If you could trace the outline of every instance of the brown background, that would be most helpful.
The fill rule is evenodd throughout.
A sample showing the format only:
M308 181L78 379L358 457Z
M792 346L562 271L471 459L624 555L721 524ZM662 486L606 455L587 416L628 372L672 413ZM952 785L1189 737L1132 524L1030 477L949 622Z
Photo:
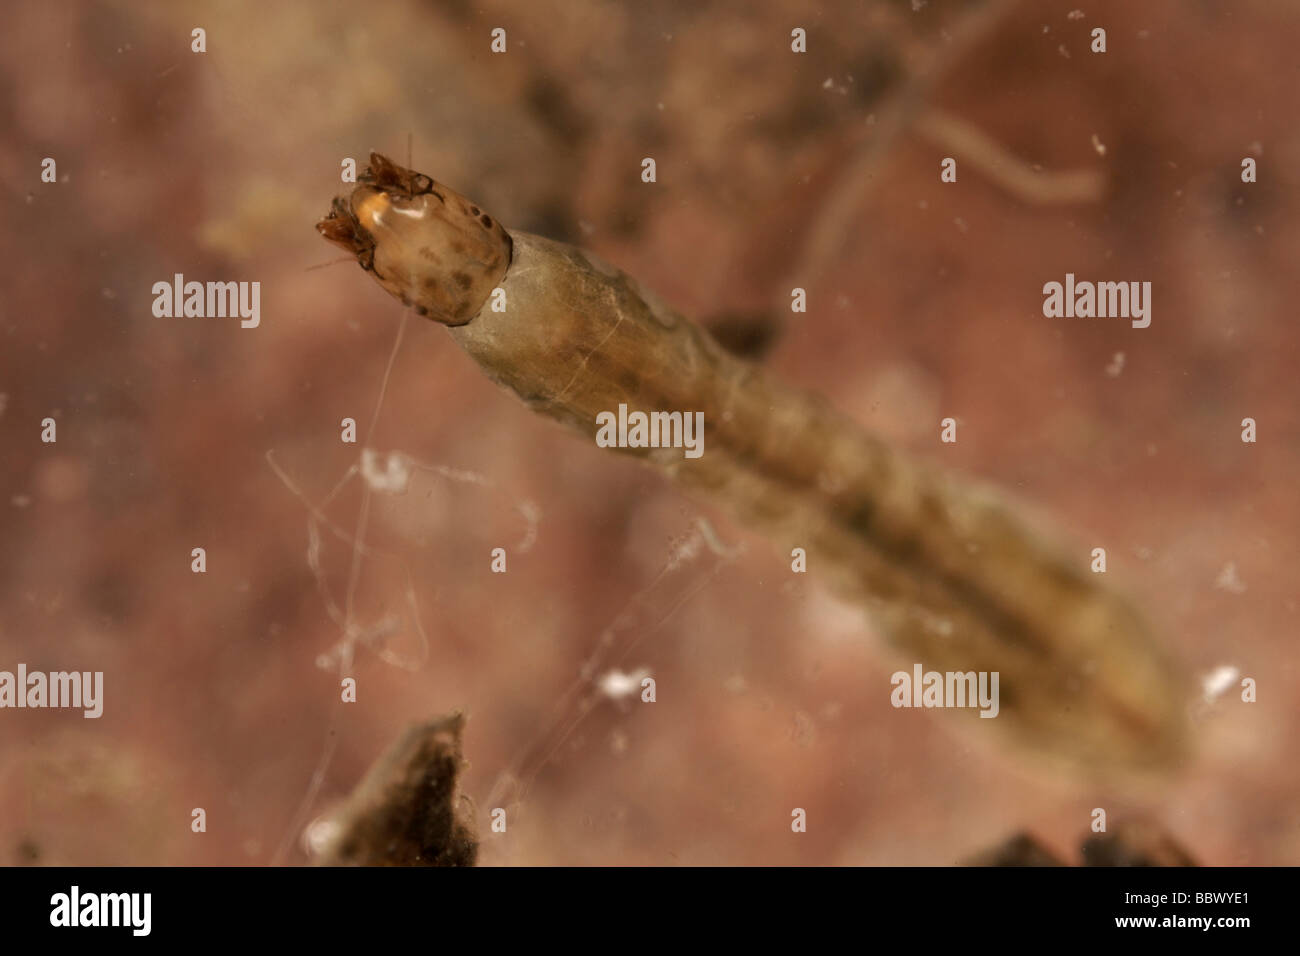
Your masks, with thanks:
M290 834L288 861L304 861L293 822L336 715L335 753L307 819L329 810L403 726L458 706L468 711L466 792L477 804L486 864L952 863L1025 826L1070 853L1095 806L1157 821L1207 864L1300 863L1295 636L1300 406L1296 400L1298 7L1270 2L1021 2L987 33L965 41L981 3L824 2L813 12L778 3L598 3L8 4L0 48L0 280L0 668L104 670L106 714L96 722L62 711L0 711L0 859L6 863L265 864ZM1055 516L1080 550L1106 546L1114 582L1137 596L1189 674L1227 663L1260 680L1257 705L1227 699L1197 721L1198 762L1166 786L1138 793L1059 776L938 716L888 706L890 661L856 610L833 602L764 543L637 466L571 438L489 384L436 325L409 323L372 446L485 476L491 487L421 476L406 496L373 498L368 539L399 557L363 563L355 606L363 627L404 610L408 568L431 649L413 673L358 648L359 703L336 709L338 675L315 662L340 641L306 561L308 512L267 466L268 449L314 502L323 498L357 458L337 437L341 417L369 420L401 312L352 264L307 271L336 257L311 228L338 189L339 160L377 148L404 159L410 136L413 162L513 226L588 245L692 316L764 310L781 318L768 364L916 453L999 483ZM939 149L910 129L871 149L902 90L974 123L1030 164L1105 171L1106 198L1085 205L1027 205L964 164L956 186L938 183ZM598 703L540 766L503 836L486 833L492 786L528 749L608 627L630 611L617 640L638 640L621 666L651 668L660 682L657 705ZM1043 318L1041 286L1065 274L1154 283L1153 324ZM263 322L153 318L151 285L178 272L197 280L260 280ZM747 554L722 568L702 554L636 604L699 514ZM327 535L322 560L336 600L346 588L351 551ZM351 530L361 497L354 479L328 511ZM838 213L851 227L811 260L807 250ZM542 511L535 547L522 554L524 500ZM938 444L939 418L963 421L957 446ZM793 284L808 285L809 313L789 315ZM509 574L488 573L488 553L510 548ZM1238 441L1243 416L1259 420L1259 444ZM1088 52L1092 27L1108 29L1109 53ZM1239 182L1245 155L1259 158L1260 182ZM639 182L641 157L657 158L658 184ZM494 26L508 29L509 53L488 52ZM792 27L808 29L809 53L789 52ZM38 441L43 417L59 420L56 446ZM793 806L808 810L809 833L789 832ZM44 156L58 160L59 184L39 182ZM1215 587L1230 561L1246 590ZM408 625L388 645L411 654L417 643ZM207 809L208 833L190 833L191 808ZM207 54L190 53L192 27L207 29ZM207 548L207 574L189 572L195 546Z

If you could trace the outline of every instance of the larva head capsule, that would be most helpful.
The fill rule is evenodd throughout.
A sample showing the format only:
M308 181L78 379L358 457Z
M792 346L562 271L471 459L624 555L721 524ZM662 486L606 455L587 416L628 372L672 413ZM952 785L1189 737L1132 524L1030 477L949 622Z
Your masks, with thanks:
M511 260L512 240L501 225L466 198L426 176L400 166L375 152L349 197L336 199L328 216L317 223L317 230L327 239L354 254L363 268L372 273L386 290L419 313L450 326L466 325L481 309L494 289L501 283Z

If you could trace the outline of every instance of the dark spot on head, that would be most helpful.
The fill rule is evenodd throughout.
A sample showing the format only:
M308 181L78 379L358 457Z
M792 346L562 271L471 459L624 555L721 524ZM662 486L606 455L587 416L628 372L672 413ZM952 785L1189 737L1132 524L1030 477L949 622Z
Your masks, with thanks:
M490 228L492 225L492 220L487 214L483 214L480 219L484 226Z
M480 210L477 206L471 205L471 211L474 216L478 216L480 214Z
M458 254L464 254L466 250L465 244L457 240L451 242L451 248L454 253Z
M461 271L453 272L451 277L462 290L468 290L472 283L472 278L466 273Z
M414 311L418 314L422 316L426 316L429 314L429 310L425 306L416 304L414 307Z

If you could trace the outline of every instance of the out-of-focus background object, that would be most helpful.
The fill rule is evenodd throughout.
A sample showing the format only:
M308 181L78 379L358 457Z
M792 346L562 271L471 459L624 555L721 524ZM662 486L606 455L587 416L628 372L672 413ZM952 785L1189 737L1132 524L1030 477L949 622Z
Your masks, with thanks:
M105 715L97 721L58 711L0 711L0 861L87 864L265 863L350 790L400 729L432 712L466 711L464 791L476 801L481 863L953 863L1026 827L1066 857L1093 807L1149 813L1203 864L1279 864L1300 860L1295 647L1300 406L1295 398L1299 135L1294 115L1300 8L1279 4L905 2L827 3L811 14L782 3L592 3L8 4L0 51L0 197L9 224L0 241L0 668L104 670ZM508 225L590 247L691 316L775 314L775 324L737 337L771 341L764 361L907 449L1014 490L1109 556L1109 573L1145 607L1167 647L1195 674L1228 665L1259 681L1259 703L1241 704L1235 687L1197 710L1198 762L1170 787L1147 794L1109 792L1057 777L933 714L889 707L890 661L867 623L755 538L643 470L572 439L494 388L432 323L409 323L371 445L442 469L414 471L404 496L373 495L352 613L364 631L345 644L317 585L345 594L354 552L325 524L312 548L308 509L267 463L267 451L309 502L323 502L360 454L338 440L343 417L368 424L401 315L383 292L336 258L311 227L341 187L340 162L378 148L404 159L410 137L413 164L488 207ZM1041 286L1066 274L1154 283L1153 325L1043 318ZM179 272L192 279L261 281L261 324L153 317L151 286ZM1049 203L1010 188L994 169L1035 170L1101 175L1099 199ZM323 509L337 530L354 532L362 483L355 478ZM611 691L644 667L659 681L655 705ZM340 705L337 652L354 655L358 702ZM964 141L957 184L940 184L939 161ZM956 446L937 442L943 416L962 422ZM789 313L792 286L808 287L809 313ZM510 811L504 835L487 829L495 805ZM1243 417L1259 422L1259 443L1239 442ZM494 547L509 551L508 574L489 572ZM39 442L45 416L58 420L58 444ZM57 159L59 183L40 182L42 158ZM333 754L317 792L309 786L325 749ZM807 810L808 833L790 832L793 807ZM793 28L807 29L808 53L790 52ZM207 573L190 572L192 548L207 549ZM645 156L657 159L658 183L639 180ZM1259 161L1259 182L1240 181L1246 156ZM1089 51L1094 27L1107 30L1107 53ZM207 833L190 832L193 808L207 810ZM496 27L507 30L507 53L489 50ZM205 29L207 53L191 53L193 28ZM699 542L702 515L721 548Z
M339 810L307 831L307 847L322 865L401 866L473 866L477 855L477 841L472 828L474 823L456 783L465 764L460 745L464 716L456 712L409 728L383 753Z
M1103 832L1091 832L1081 842L1079 850L1080 865L1115 867L1179 867L1196 866L1197 862L1175 841L1159 828L1140 820L1126 820ZM1071 865L1069 860L1059 858L1044 847L1031 833L1019 833L994 846L971 857L965 864L973 866L1026 867L1047 867Z

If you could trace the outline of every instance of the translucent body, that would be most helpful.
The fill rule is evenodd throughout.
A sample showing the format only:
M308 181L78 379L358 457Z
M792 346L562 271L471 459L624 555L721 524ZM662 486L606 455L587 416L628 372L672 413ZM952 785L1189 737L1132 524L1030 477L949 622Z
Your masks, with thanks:
M1100 582L1079 554L1068 558L1026 525L992 490L924 466L861 429L818 397L778 382L763 370L728 354L700 328L669 309L622 272L571 246L516 231L503 279L504 310L495 311L485 293L478 310L450 333L492 378L536 410L595 440L597 414L626 405L644 411L704 412L704 456L689 460L677 449L617 449L645 459L683 486L722 502L743 522L767 533L784 553L801 546L819 577L870 612L906 665L922 663L926 670L1000 672L1000 714L995 720L970 720L972 731L999 732L1071 769L1107 775L1169 768L1187 753L1183 677L1157 646L1135 608ZM421 297L427 278L412 272L407 289L388 290L432 315L443 303ZM449 266L445 235L433 227L420 233L420 244L438 249L437 281ZM386 236L376 236L375 262L384 262ZM369 209L370 194L354 195L353 208ZM973 719L975 709L955 711Z

